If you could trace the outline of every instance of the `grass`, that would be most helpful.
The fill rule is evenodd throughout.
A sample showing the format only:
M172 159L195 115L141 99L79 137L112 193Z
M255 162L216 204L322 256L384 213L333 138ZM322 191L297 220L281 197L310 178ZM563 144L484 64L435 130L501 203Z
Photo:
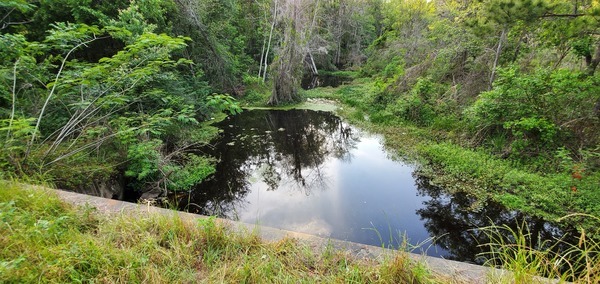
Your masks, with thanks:
M327 247L320 251L297 240L288 238L275 242L265 242L254 232L237 231L213 218L207 218L194 222L180 218L176 214L169 217L155 214L132 215L124 213L106 215L88 207L75 207L62 202L52 190L0 180L0 283L98 283L466 283L461 279L432 274L423 264L415 262L404 252L389 253L378 259L359 259L346 252ZM600 283L600 244L582 234L578 244L570 246L560 254L553 251L553 243L537 241L524 224L515 231L506 226L492 226L479 229L489 236L490 242L482 245L491 247L490 252L485 255L490 266L499 266L513 271L501 275L491 274L480 282L493 283L547 283L537 275L550 276L560 282L567 280L579 283ZM568 261L567 255L578 255Z
M543 283L547 281L539 276L542 275L560 283L571 281L575 283L600 283L600 243L587 237L582 233L577 244L568 243L563 240L540 240L529 228L525 223L521 223L516 230L507 225L494 225L478 229L489 238L489 242L481 245L488 248L488 252L482 254L487 260L486 265L494 267L500 267L510 271L510 276L498 277L499 281L505 283ZM592 219L596 217L586 216Z
M195 222L183 220L175 215L171 217L147 214L133 216L123 213L112 215L101 214L92 208L75 207L62 202L52 191L39 187L27 186L14 182L0 181L0 283L77 283L82 282L97 283L448 283L447 279L433 275L422 265L411 260L405 252L392 253L381 259L358 259L345 252L329 248L319 252L308 245L294 239L288 238L275 242L264 242L256 233L240 232L212 217Z
M451 143L425 143L418 146L418 151L431 165L430 175L434 183L443 184L450 191L470 190L482 198L488 197L500 202L508 208L517 209L526 213L542 217L547 220L555 220L572 212L582 212L586 211L594 215L600 214L600 195L596 194L598 177L590 175L577 180L568 173L560 173L544 174L536 172L532 172L514 165L509 161L492 156L482 151L470 150ZM587 218L571 218L563 221L572 225L582 225L589 228L597 228L598 220ZM577 190L571 190L576 184Z

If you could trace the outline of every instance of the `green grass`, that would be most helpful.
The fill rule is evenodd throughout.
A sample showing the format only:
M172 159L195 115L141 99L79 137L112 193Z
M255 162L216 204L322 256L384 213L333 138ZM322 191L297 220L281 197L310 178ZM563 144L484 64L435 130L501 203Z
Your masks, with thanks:
M169 217L154 214L130 215L126 213L103 214L92 208L75 207L61 201L54 192L45 188L0 181L0 283L190 283L465 283L461 279L432 274L424 265L413 261L404 252L392 252L379 259L358 259L345 252L328 247L318 250L297 240L288 238L275 242L265 242L254 232L239 231L213 218L200 219L196 222L181 219L176 214ZM533 236L525 226L513 231L507 226L493 226L480 229L490 237L491 243L481 245L491 247L491 252L484 256L489 259L488 265L509 268L513 273L501 275L490 274L482 283L546 283L538 275L542 274L562 280L573 280L577 283L598 283L600 279L600 244L582 234L579 242L558 255L549 249L555 244L546 243L533 246ZM568 263L566 255L576 255ZM510 230L510 234L500 233L504 230ZM568 268L559 271L558 265Z
M522 223L514 229L507 225L495 225L477 229L487 236L490 241L480 245L488 248L488 252L481 255L487 259L486 265L494 267L501 267L512 272L511 275L497 278L502 283L546 283L545 279L538 277L542 275L551 279L556 279L558 283L570 281L577 283L600 283L600 243L587 237L583 231L577 244L566 243L562 240L540 240L529 228L526 223ZM590 215L586 218L599 219ZM562 250L556 248L562 246Z
M74 207L62 202L52 191L39 187L27 186L13 182L0 181L0 283L77 283L81 282L92 283L446 283L454 281L430 273L423 265L410 260L406 252L391 253L379 260L354 258L347 253L329 248L319 252L302 242L288 238L275 242L265 242L255 233L241 232L211 217L195 222L183 220L175 215L171 217L147 214L133 216L124 213L105 215L91 208Z
M497 158L482 151L467 149L451 143L426 143L418 146L418 152L429 164L429 168L422 171L425 175L429 175L434 183L442 185L449 191L467 191L475 194L481 199L490 198L501 203L508 208L517 210L552 221L556 221L560 218L573 212L590 214L596 216L600 216L600 194L598 194L598 174L590 174L578 179L573 178L570 173L545 173L533 172L515 165L508 160ZM600 239L599 220L592 218L570 218L563 219L562 223L587 230L589 236Z

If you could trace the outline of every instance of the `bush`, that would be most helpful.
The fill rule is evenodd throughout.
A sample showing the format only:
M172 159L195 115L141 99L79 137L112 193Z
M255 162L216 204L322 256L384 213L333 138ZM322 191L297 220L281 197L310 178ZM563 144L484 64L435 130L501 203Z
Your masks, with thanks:
M498 77L492 90L481 94L479 99L462 113L475 133L487 133L486 139L496 136L507 136L512 142L512 153L528 156L555 150L558 145L566 145L572 149L595 146L600 141L597 133L600 131L594 108L600 88L600 84L597 77L589 77L577 72L566 70L560 70L550 71L542 69L530 74L523 74L515 68L498 69Z
M530 117L526 118L522 118L517 121L509 121L504 124L504 129L509 129L516 140L512 144L512 150L523 154L526 149L537 148L538 152L540 148L551 148L555 143L555 139L558 128L557 126L543 118Z
M387 105L386 110L389 113L404 120L416 123L421 126L431 126L438 117L444 115L452 115L452 110L450 106L445 100L440 99L440 94L445 92L445 86L435 83L430 78L419 78L410 91L406 94L402 94L400 97L396 98L394 102Z

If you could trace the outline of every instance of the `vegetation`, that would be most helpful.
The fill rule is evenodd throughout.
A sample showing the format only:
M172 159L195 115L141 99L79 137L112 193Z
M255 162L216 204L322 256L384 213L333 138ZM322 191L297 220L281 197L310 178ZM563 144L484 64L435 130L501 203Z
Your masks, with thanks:
M598 249L600 244L596 241L587 237L583 231L577 244L566 243L563 239L556 242L547 240L539 241L525 224L520 224L517 230L512 229L506 225L497 225L481 228L484 234L488 235L490 242L482 245L490 247L490 252L485 254L487 261L486 265L502 267L513 273L503 281L514 281L514 283L529 283L536 282L536 275L543 275L551 279L556 279L560 281L573 281L577 283L597 283L600 279L600 270ZM556 253L556 246L565 245L566 250ZM595 219L591 215L586 217Z
M360 70L361 75L371 79L356 79L353 84L335 89L320 89L307 92L307 97L323 97L337 99L346 105L342 114L359 123L366 123L377 131L386 135L386 142L391 148L421 161L421 174L430 177L434 183L452 192L461 191L477 196L484 205L486 199L498 200L507 207L551 220L573 213L582 213L599 216L600 154L599 79L594 61L600 54L599 38L595 32L600 27L597 16L600 10L596 2L497 0L475 2L417 1L387 1L382 4L382 33L367 50L367 60ZM598 223L595 218L576 218L560 219L569 226L584 228L590 237L598 237Z
M89 178L97 184L115 184L124 176L127 180L120 186L128 186L150 197L165 194L167 190L186 190L213 172L212 159L191 154L189 150L208 141L216 132L204 122L220 111L235 113L241 110L230 96L214 94L201 70L196 70L192 61L184 56L186 47L191 38L178 36L166 17L176 9L173 3L167 5L161 1L119 2L96 6L90 2L83 6L77 1L64 1L65 7L54 6L54 2L35 5L13 0L2 7L3 29L0 35L2 84L0 90L2 98L0 129L4 151L0 155L0 165L4 178L11 176L31 176L70 190L89 186ZM40 18L53 18L57 22L47 23ZM62 14L65 9L70 7L72 14ZM31 20L37 25L26 25Z
M336 88L321 88L305 91L307 97L325 98L337 100L343 103L339 113L353 122L385 136L387 147L401 156L420 163L419 174L429 177L430 182L443 186L449 193L466 192L477 199L472 210L476 211L489 200L499 201L510 209L517 210L579 229L580 236L565 236L561 239L541 239L522 222L514 230L512 224L494 224L474 230L471 234L485 234L488 241L479 245L485 253L480 254L487 266L505 268L513 273L509 275L495 275L492 282L505 283L533 283L544 282L539 276L579 283L597 283L600 269L598 234L598 218L588 214L571 214L571 212L593 212L597 216L597 177L578 180L571 170L577 167L563 149L556 154L566 160L561 163L565 171L551 174L531 170L528 166L495 156L483 149L473 150L448 142L452 134L434 127L417 127L410 122L402 121L391 123L386 120L374 122L369 116L372 112L363 101L376 96L373 84L357 79L353 84Z
M385 0L284 0L230 1L202 0L37 1L17 0L0 2L0 147L0 178L26 178L47 182L66 189L101 189L125 187L151 199L173 191L186 191L213 173L215 159L193 151L219 132L209 125L216 118L241 111L236 98L248 105L289 104L306 97L334 98L345 104L343 114L357 123L367 124L387 136L388 146L420 161L422 174L451 192L463 191L478 197L481 205L491 198L510 208L573 226L597 244L600 237L598 219L583 216L600 216L600 78L597 70L600 63L600 5L597 0L492 0L470 1ZM299 90L302 75L335 74L356 78L352 85L308 91Z
M2 177L32 177L68 189L128 187L147 197L163 196L170 190L187 190L211 173L213 159L193 154L195 148L208 142L216 132L206 123L221 112L234 114L241 110L232 96L254 103L265 103L265 94L271 92L271 104L286 104L299 99L298 90L304 66L318 74L318 69L357 66L364 62L363 50L375 37L375 10L367 10L371 1L221 1L153 0L104 2L63 0L35 2L20 0L0 3L0 134L4 150L0 155ZM351 18L361 19L361 25L355 25Z

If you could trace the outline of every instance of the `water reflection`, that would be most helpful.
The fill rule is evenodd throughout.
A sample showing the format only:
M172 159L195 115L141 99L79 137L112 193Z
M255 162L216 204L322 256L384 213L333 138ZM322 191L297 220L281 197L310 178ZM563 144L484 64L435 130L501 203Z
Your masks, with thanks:
M325 160L331 158L347 162L353 160L350 151L358 140L351 127L334 115L305 110L293 110L289 111L247 111L240 115L230 117L216 126L225 129L218 140L209 148L201 150L206 154L220 158L217 168L217 174L197 187L191 194L179 200L179 204L187 204L187 210L195 213L215 215L230 218L236 218L236 212L245 205L243 200L250 190L250 185L261 182L268 191L274 191L281 187L297 190L308 196L315 190L325 190L328 186L329 178L323 168Z
M499 226L508 225L512 230L517 231L518 227L525 224L532 237L531 247L541 245L539 240L557 240L563 236L565 232L560 229L555 225L541 219L529 216L519 212L507 210L496 202L488 201L484 203L472 196L465 193L447 194L442 188L431 185L430 179L414 174L419 194L430 197L417 212L421 217L428 232L433 236L439 236L436 241L437 245L448 251L445 258L481 264L486 260L480 254L489 247L483 245L489 243L488 235L477 229L495 224ZM512 236L506 232L502 232L506 234L503 238L509 240Z
M390 159L383 147L380 137L367 135L347 124L331 113L302 110L285 111L248 111L228 119L219 124L223 131L212 147L202 151L220 158L215 176L199 185L187 195L179 196L177 201L181 208L192 212L218 216L250 223L254 223L328 237L373 245L398 246L403 242L405 233L413 244L426 241L430 236L415 213L428 198L417 195L412 174L414 168ZM438 255L445 251L432 250L429 254Z
M397 247L407 240L410 245L421 244L420 253L481 264L480 245L488 242L486 235L476 229L493 224L507 224L515 228L523 219L529 226L531 233L545 239L551 239L562 235L561 231L547 222L505 209L491 201L480 205L476 199L466 194L447 195L441 188L431 185L428 179L418 175L413 167L390 159L383 147L380 137L367 134L345 123L333 114L306 110L284 111L248 111L229 118L218 125L223 131L213 145L201 151L219 158L216 175L196 186L189 194L174 197L182 210L208 215L216 215L225 218L377 246Z

